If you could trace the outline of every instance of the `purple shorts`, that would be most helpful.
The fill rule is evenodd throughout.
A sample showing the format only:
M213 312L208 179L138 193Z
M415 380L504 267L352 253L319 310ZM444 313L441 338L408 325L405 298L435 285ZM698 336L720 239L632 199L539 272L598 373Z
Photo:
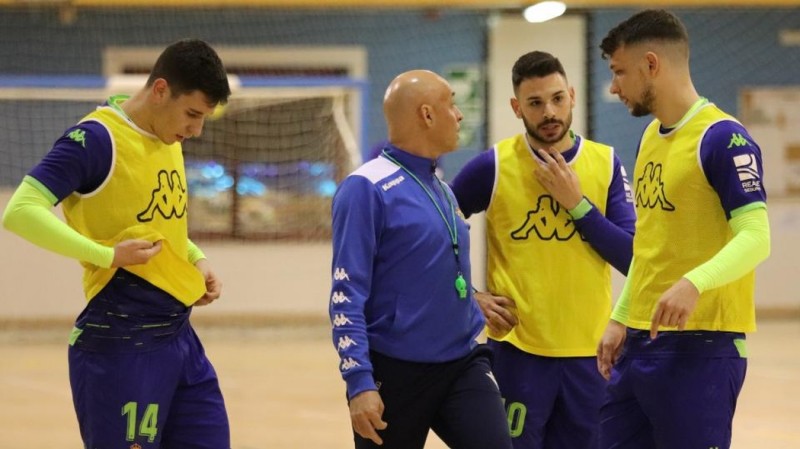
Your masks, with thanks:
M489 344L494 353L493 371L505 402L509 425L515 449L595 449L599 447L599 412L605 393L606 383L598 371L595 357L544 357L527 353L508 343L489 340Z
M215 371L206 357L202 346L191 326L186 325L173 338L145 351L133 352L90 351L69 346L69 365L71 386L82 439L86 448L136 448L230 449L230 435L227 414Z
M731 442L731 427L738 396L745 377L747 362L744 346L744 334L738 333L701 331L661 332L655 340L650 340L649 331L629 330L622 355L613 368L605 402L601 410L601 449L670 449L674 448L729 449Z

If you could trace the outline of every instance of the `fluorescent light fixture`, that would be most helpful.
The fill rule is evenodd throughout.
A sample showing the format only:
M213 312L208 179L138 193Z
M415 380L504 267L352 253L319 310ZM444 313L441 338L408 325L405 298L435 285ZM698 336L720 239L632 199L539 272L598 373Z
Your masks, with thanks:
M560 16L565 12L566 6L564 2L558 1L543 1L528 7L524 11L524 17L528 22L535 23L539 23L547 21Z

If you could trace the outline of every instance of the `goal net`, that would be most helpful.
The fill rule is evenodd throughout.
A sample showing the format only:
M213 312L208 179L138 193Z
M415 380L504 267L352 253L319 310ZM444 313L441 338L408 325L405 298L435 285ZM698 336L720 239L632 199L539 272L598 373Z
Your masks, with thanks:
M206 121L202 135L184 143L190 211L190 233L195 238L312 241L330 237L330 205L337 185L360 161L360 106L362 85L358 81L338 78L285 78L250 76L231 76L232 95L229 102ZM3 150L0 175L6 187L13 188L65 130L111 95L117 93L133 93L145 83L146 77L139 75L122 75L109 78L93 77L5 77L0 79L0 146Z

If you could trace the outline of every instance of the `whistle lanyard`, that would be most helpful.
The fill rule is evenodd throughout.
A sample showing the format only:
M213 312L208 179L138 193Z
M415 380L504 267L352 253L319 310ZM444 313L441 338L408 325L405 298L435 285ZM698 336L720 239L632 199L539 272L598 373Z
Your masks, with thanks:
M467 299L467 285L461 270L459 255L458 234L457 224L454 204L442 186L441 180L434 174L434 177L443 193L449 206L452 224L448 220L432 193L419 178L402 164L383 150L382 155L409 174L426 193L446 225L450 238L457 266L457 276L454 284L460 299Z

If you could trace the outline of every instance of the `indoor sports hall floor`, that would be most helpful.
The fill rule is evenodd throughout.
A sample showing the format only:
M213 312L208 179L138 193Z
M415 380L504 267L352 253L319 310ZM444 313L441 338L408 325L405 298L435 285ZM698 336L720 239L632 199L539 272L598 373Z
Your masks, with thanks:
M343 384L336 369L337 360L325 326L314 326L255 328L247 327L236 329L198 324L198 331L219 374L232 422L232 449L343 449L352 447ZM77 449L81 446L71 402L68 383L65 341L69 330L68 326L61 331L1 331L0 337L0 448L29 449ZM761 320L758 332L749 336L750 366L734 424L733 449L800 449L800 321ZM446 447L433 436L427 445L427 449L441 449Z

